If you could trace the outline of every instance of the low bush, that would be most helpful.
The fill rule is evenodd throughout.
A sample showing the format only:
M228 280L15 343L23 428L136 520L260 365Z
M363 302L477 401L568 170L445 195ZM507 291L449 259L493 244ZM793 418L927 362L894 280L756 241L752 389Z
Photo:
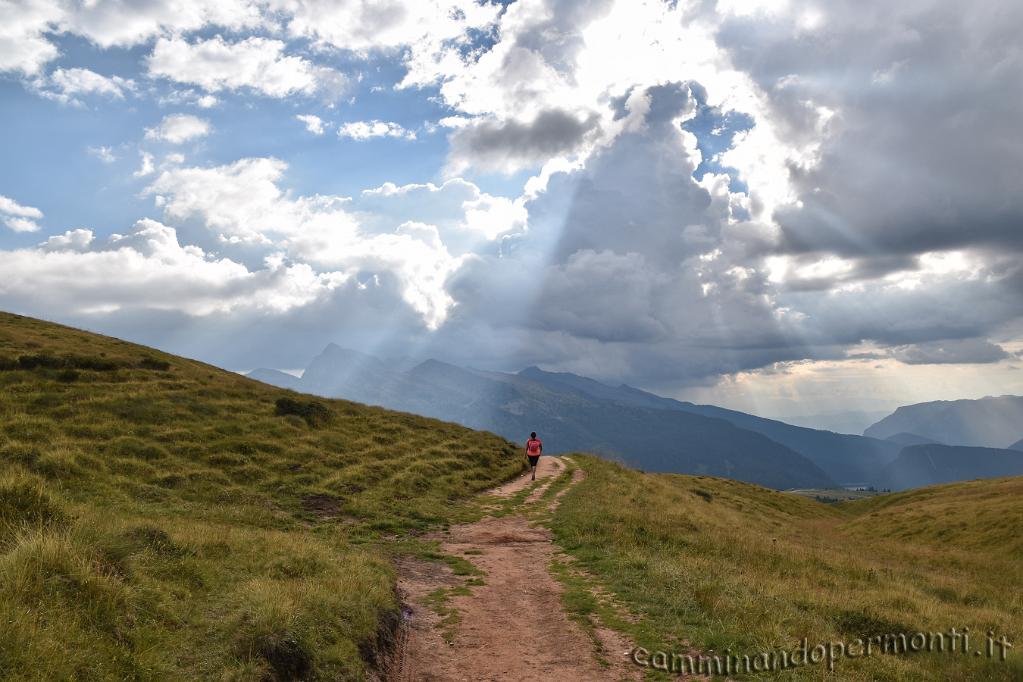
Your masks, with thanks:
M288 397L282 397L276 400L275 406L277 415L282 416L293 415L304 419L309 425L314 426L324 424L330 420L330 412L326 405L319 401L308 399L299 399Z
M98 357L70 355L66 356L59 356L41 353L39 354L22 355L17 358L17 365L14 369L34 370L39 368L54 369L74 369L98 371L111 371L121 368L120 363Z
M150 357L144 357L139 363L139 367L143 369L162 371L168 371L171 367L170 362Z

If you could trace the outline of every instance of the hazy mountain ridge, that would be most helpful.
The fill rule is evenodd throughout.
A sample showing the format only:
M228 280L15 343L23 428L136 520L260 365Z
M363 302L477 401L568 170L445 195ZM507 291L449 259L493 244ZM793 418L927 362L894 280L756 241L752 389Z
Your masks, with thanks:
M625 385L616 390L586 378L570 374L544 372L535 368L528 368L528 376L546 383L570 386L583 391L591 389L605 395L607 390L614 391L618 402L646 405L698 414L702 416L723 419L740 428L758 433L804 456L841 484L863 483L874 480L878 470L893 461L900 449L900 445L866 437L818 430L795 426L779 421L710 405L700 405L659 396Z
M926 444L906 446L894 461L879 473L879 484L895 489L915 488L943 483L984 478L994 478L1023 475L1023 452L1015 450L978 447L954 446L938 444Z
M904 446L931 444L943 444L938 441L912 433L906 432L901 432L887 437L884 440Z
M900 407L891 414L865 430L864 435L876 438L885 438L901 432L907 432L949 445L1004 448L1019 441L1023 435L1023 396L1004 395L973 400L936 401L921 403Z
M475 428L489 430L517 441L534 429L546 437L550 453L584 450L596 452L645 470L697 473L726 476L779 488L800 487L810 484L832 488L840 482L814 458L827 462L829 454L820 452L836 439L869 440L859 436L822 435L826 444L817 449L805 445L817 432L717 408L689 404L659 396L625 385L614 387L575 374L546 372L533 366L515 374L468 369L430 359L408 370L330 345L310 363L296 390L359 401L457 422ZM897 447L885 445L892 450L882 463L870 459L851 468L836 467L849 481L860 482L864 468L884 465L897 454ZM795 448L763 433L771 423L800 447ZM276 375L262 373L272 384Z

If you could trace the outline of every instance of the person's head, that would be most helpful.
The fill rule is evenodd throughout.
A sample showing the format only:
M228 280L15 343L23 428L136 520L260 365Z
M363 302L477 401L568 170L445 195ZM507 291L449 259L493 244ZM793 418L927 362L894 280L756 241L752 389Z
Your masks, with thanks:
M536 432L531 432L530 437L533 439L535 439L537 435Z

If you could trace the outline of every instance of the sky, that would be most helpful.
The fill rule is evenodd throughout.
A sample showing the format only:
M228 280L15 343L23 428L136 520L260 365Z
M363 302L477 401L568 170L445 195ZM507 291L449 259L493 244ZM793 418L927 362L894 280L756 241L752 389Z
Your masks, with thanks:
M435 358L478 368L511 371L534 365L774 416L885 409L910 402L1023 392L1023 138L1017 129L1023 117L1023 4L1003 1L589 0L333 0L0 0L0 308L125 338L236 370L301 368L329 342L388 357Z

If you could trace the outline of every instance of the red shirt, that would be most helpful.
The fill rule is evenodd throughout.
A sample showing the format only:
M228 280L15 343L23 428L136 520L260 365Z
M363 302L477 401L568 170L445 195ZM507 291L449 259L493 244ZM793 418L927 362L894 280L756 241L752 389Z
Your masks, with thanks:
M539 439L528 439L526 446L527 453L532 456L537 456L541 454L542 450L542 441Z

